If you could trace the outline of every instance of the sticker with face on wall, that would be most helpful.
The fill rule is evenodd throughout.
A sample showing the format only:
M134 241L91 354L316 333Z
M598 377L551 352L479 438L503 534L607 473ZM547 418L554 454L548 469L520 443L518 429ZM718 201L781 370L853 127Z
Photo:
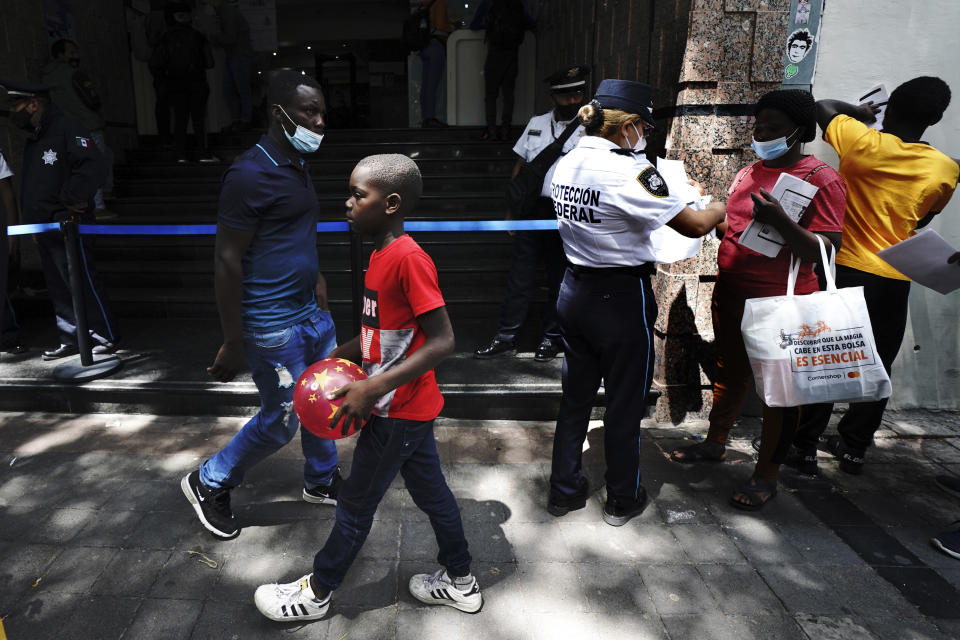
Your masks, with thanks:
M805 25L809 23L811 13L810 0L798 0L798 4L794 19L794 23L797 25Z
M794 64L798 64L809 54L813 47L815 39L813 35L808 29L798 29L791 33L787 40L786 54L790 62Z

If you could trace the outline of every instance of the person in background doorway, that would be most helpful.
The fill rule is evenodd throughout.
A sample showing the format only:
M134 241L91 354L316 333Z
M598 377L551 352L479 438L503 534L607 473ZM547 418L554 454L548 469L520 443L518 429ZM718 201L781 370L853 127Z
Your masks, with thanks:
M430 32L430 38L427 44L419 53L423 65L420 96L420 103L422 126L426 128L437 128L448 126L437 118L437 102L438 92L446 66L446 42L453 27L448 14L447 0L421 0L421 5L428 9L428 20Z
M193 16L191 5L185 2L172 2L167 5L168 27L154 51L150 63L151 71L161 75L174 111L174 127L175 145L179 163L187 163L187 126L191 121L198 149L197 160L202 163L219 162L219 158L208 152L205 125L206 109L209 92L206 71L214 66L213 54L209 43L203 35L191 26Z
M212 43L223 48L225 55L225 68L223 74L223 94L230 111L231 123L224 130L229 132L248 131L251 127L252 111L251 70L253 53L249 24L237 6L224 0L208 0L216 13L218 21L218 30L210 36Z
M485 117L486 127L480 139L489 140L495 138L499 140L507 139L512 121L515 86L519 67L518 56L529 22L521 0L487 0L478 9L471 26L473 30L484 29L487 52L484 65L485 103ZM498 95L502 96L501 126L496 128Z
M95 216L102 217L107 216L104 195L112 196L113 186L113 154L106 143L105 132L106 122L102 114L102 101L93 81L81 66L81 51L77 43L68 39L60 39L51 46L51 59L44 68L42 82L50 88L50 98L63 112L80 120L104 157L107 172L104 184L95 194Z

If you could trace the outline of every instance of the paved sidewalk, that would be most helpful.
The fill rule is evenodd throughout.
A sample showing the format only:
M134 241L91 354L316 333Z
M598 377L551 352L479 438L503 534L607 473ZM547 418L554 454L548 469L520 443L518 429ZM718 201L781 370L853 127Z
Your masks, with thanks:
M229 439L244 421L233 418L179 418L139 415L0 413L0 613L9 640L322 638L333 640L390 638L506 640L583 638L944 639L960 637L960 562L931 549L929 538L960 516L960 501L936 488L931 478L940 473L960 474L960 414L913 412L890 414L862 477L841 474L832 460L821 457L822 479L811 481L786 470L780 495L761 512L750 515L728 506L729 494L750 474L755 419L740 424L727 464L680 466L665 455L682 440L705 432L705 424L648 424L644 444L644 482L653 500L644 514L620 529L602 523L602 427L590 431L587 472L597 490L586 509L555 519L544 511L553 425L544 423L438 421L437 433L448 479L460 503L486 605L477 616L417 603L405 589L411 573L434 570L436 549L429 523L396 483L379 509L371 536L342 588L335 592L329 619L302 625L275 624L260 616L251 601L256 585L295 579L307 572L332 523L333 509L299 501L302 456L296 441L250 473L232 501L245 530L235 541L218 542L203 531L179 489L179 479ZM352 441L341 441L344 472L348 474Z

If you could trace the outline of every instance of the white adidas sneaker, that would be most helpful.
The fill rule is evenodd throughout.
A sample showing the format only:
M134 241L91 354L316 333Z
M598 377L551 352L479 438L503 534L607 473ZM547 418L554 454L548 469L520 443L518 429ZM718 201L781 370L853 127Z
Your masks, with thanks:
M332 592L323 600L319 600L315 595L310 585L310 573L298 580L284 584L269 584L258 587L254 596L255 603L258 609L263 615L272 620L282 622L315 620L323 618L327 613L332 596Z
M483 599L478 582L472 575L459 578L450 578L444 568L432 574L417 574L411 577L409 584L409 591L418 600L427 604L446 605L471 614L479 612L483 605Z

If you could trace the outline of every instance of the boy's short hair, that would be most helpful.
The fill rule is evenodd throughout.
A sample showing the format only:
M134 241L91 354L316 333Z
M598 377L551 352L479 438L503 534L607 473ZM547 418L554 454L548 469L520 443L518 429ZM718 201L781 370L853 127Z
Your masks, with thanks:
M401 207L400 212L403 216L413 209L422 194L422 179L420 171L416 163L410 158L401 154L380 154L365 157L358 163L356 168L364 168L368 170L368 177L371 182L386 195L393 193L399 194L401 198Z
M893 111L899 119L907 120L926 127L938 123L951 100L951 91L947 83L938 77L922 76L907 81L898 86L891 94L888 103L888 111Z
M322 88L314 78L292 70L280 70L273 73L270 78L267 94L268 100L268 111L275 104L286 107L291 106L299 86L306 86L316 89L322 93Z

